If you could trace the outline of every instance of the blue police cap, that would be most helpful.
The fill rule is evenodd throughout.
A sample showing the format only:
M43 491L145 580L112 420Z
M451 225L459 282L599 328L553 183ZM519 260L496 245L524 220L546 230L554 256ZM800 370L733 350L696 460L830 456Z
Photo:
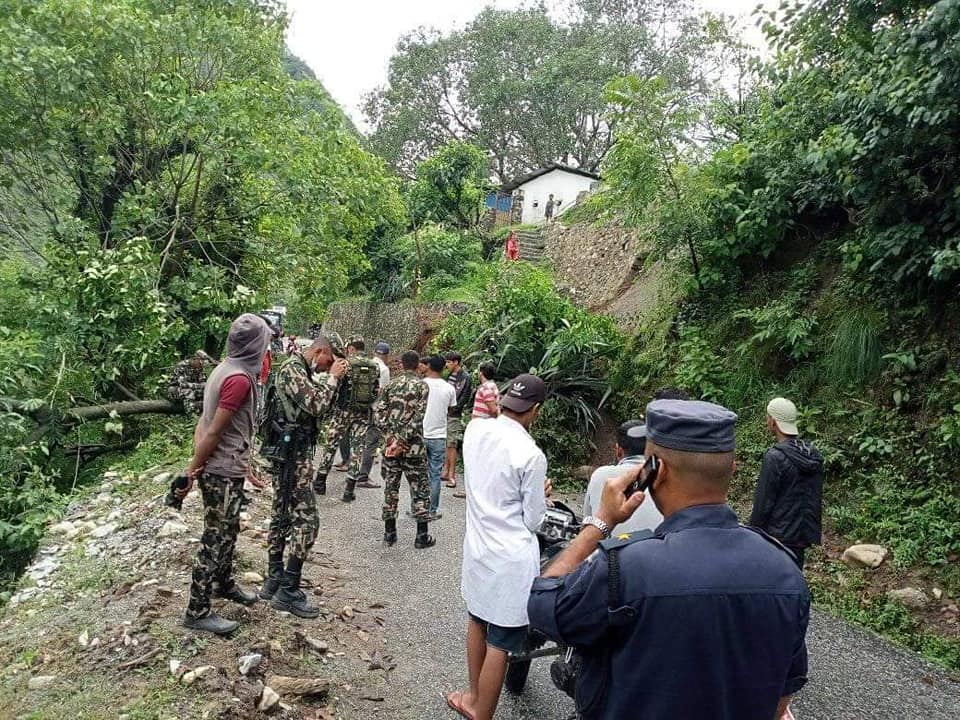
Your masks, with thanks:
M723 407L709 402L664 399L652 401L646 408L646 426L648 440L661 447L680 451L714 453L729 452L735 450L735 425L738 415Z

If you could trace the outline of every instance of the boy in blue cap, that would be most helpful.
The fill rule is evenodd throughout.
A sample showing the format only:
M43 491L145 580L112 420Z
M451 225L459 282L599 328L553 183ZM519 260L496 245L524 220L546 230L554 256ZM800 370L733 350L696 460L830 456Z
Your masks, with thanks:
M528 607L531 628L583 650L584 659L577 687L577 710L584 719L626 720L634 718L722 718L730 720L769 720L783 716L791 696L805 684L807 671L806 634L810 600L804 579L788 552L775 540L740 524L725 499L735 467L735 414L720 406L700 401L656 400L647 406L647 455L656 457L659 468L647 492L625 493L641 474L640 466L607 483L594 518L585 518L582 532L533 584ZM610 538L609 529L629 518L642 503L653 501L666 519L655 531Z

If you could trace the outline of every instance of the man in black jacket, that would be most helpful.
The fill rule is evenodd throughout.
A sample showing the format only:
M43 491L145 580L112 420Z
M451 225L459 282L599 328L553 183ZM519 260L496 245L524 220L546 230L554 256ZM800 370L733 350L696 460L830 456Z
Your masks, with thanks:
M795 556L799 567L803 567L805 548L821 543L821 514L822 504L823 458L811 442L799 439L796 408L793 402L784 398L774 398L767 406L766 425L778 442L765 453L756 491L749 524L765 531L789 548Z

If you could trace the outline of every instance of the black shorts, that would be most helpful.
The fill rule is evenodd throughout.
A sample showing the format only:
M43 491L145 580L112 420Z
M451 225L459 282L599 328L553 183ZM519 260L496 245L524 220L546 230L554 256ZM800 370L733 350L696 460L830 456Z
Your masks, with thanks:
M483 627L486 635L486 644L508 653L517 654L523 653L526 649L527 643L528 626L510 627L504 627L486 621L472 614L468 613L471 620L477 623Z

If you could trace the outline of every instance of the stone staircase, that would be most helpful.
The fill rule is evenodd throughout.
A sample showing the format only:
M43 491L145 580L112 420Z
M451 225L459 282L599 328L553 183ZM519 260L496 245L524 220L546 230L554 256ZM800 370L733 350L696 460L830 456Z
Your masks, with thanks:
M534 230L523 230L517 232L517 238L519 250L519 259L533 263L541 263L546 259L544 235L542 228Z

